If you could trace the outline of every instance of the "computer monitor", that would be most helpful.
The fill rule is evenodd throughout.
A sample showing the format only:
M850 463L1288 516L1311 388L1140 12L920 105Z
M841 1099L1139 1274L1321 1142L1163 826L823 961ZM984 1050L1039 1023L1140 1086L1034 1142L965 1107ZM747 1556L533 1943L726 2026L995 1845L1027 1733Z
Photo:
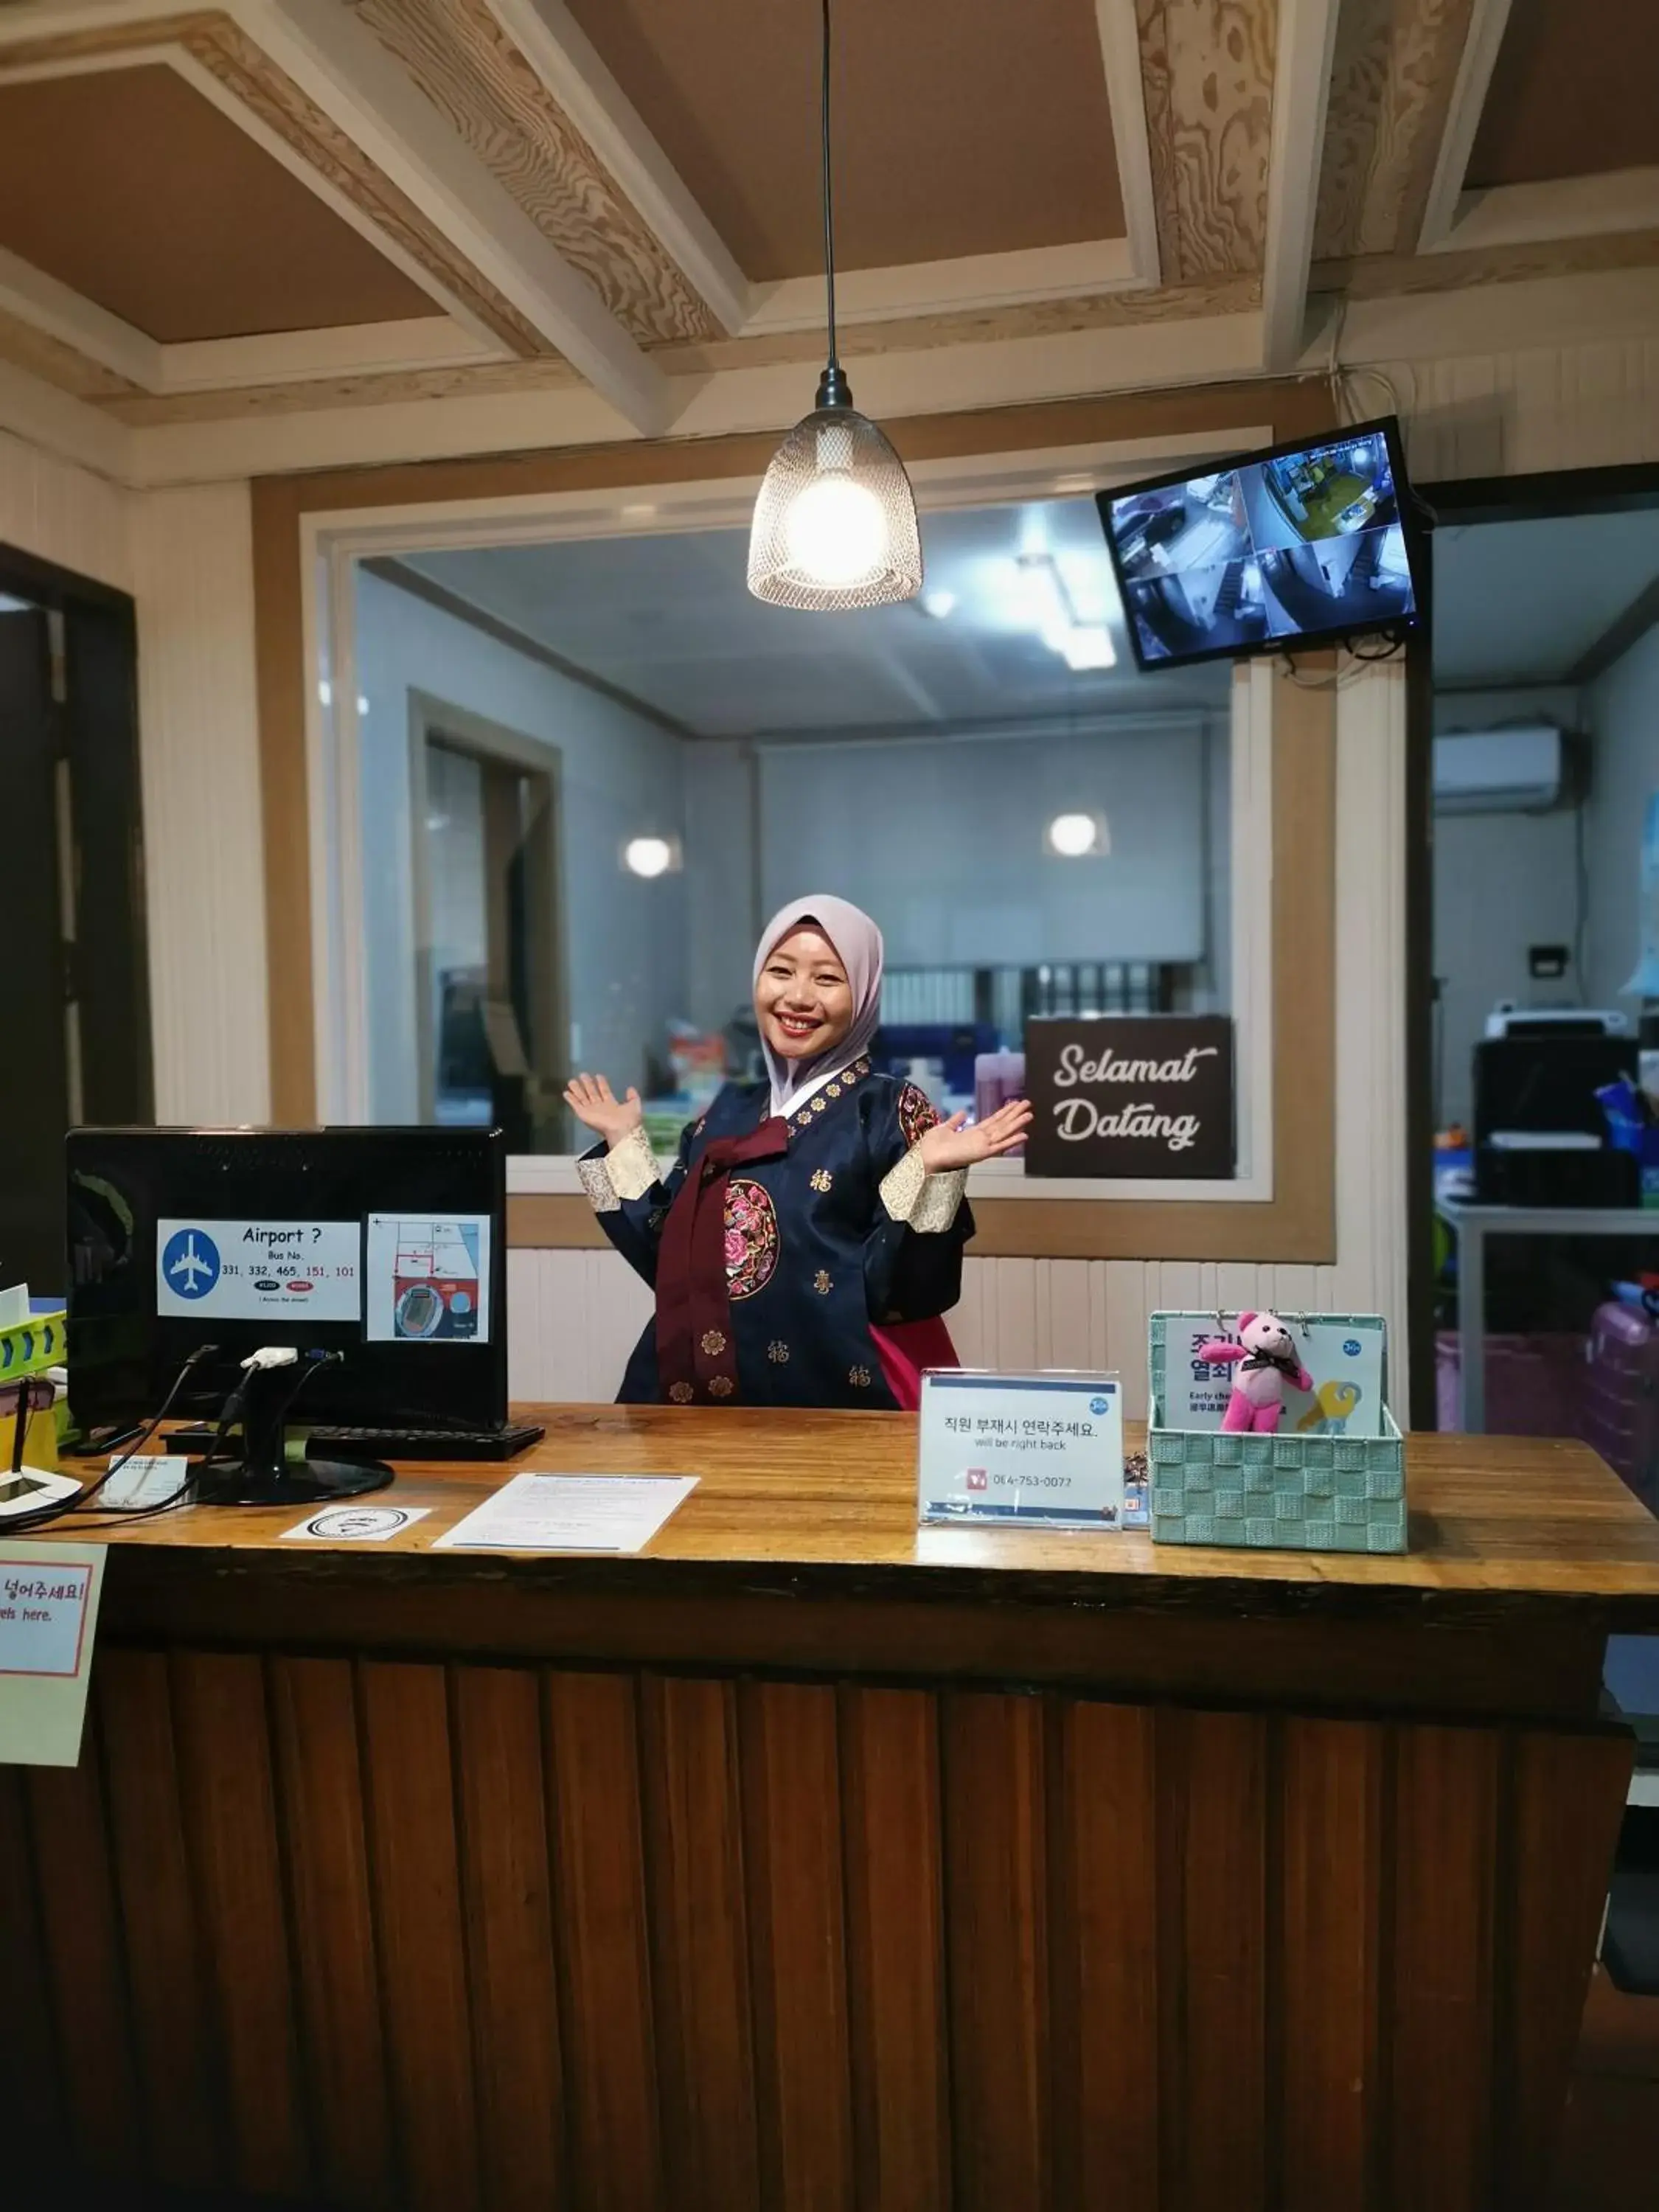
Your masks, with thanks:
M68 1135L69 1275L67 1342L70 1419L82 1437L152 1418L191 1357L208 1343L216 1350L192 1369L172 1409L181 1418L216 1418L253 1352L276 1346L339 1356L310 1372L292 1412L295 1424L481 1431L507 1418L504 1141L500 1131L368 1127L300 1130L79 1128Z

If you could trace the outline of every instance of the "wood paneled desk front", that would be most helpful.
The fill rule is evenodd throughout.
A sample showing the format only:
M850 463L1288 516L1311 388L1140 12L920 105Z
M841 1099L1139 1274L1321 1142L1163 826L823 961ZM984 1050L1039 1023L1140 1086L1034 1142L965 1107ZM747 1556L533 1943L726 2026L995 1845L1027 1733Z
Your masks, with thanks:
M1659 1528L1583 1447L1454 1436L1410 1442L1413 1551L1400 1559L1167 1550L1142 1539L915 1528L913 1425L902 1417L556 1408L526 1466L697 1474L699 1489L640 1558L489 1557L430 1547L503 1469L410 1470L390 1497L433 1511L387 1545L283 1543L296 1512L198 1510L139 1524L112 1540L86 1749L76 1771L0 1771L0 1986L7 1992L7 2140L63 2174L73 2153L94 2174L333 2207L813 2208L1148 2212L1513 2208L1542 2201L1631 1764L1628 1737L1600 1712L1601 1650L1608 1629L1659 1628Z

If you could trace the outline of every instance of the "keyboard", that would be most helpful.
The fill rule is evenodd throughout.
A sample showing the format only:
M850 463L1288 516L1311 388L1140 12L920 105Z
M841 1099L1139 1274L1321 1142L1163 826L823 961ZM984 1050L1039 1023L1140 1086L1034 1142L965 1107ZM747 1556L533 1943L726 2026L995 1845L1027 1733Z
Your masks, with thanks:
M534 1424L507 1424L497 1428L468 1431L356 1426L327 1426L307 1431L307 1456L319 1460L502 1461L512 1457L541 1439L545 1429ZM217 1431L214 1425L193 1425L170 1431L165 1440L168 1451L202 1455L212 1449Z

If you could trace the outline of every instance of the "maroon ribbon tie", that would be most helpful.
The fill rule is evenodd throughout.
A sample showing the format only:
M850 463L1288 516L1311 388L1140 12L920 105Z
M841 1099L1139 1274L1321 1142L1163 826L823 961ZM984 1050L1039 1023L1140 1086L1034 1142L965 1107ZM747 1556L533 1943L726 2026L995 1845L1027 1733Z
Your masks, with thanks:
M738 1395L738 1371L725 1259L726 1206L730 1177L734 1168L784 1156L788 1151L788 1124L775 1116L745 1137L713 1139L690 1167L664 1228L657 1268L656 1338L660 1395L676 1403L731 1401Z

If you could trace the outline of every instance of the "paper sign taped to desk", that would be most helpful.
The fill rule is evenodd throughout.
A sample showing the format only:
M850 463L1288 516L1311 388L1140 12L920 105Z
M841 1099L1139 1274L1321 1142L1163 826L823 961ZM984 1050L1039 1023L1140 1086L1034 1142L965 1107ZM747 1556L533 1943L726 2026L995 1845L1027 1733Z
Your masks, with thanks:
M78 1762L105 1553L102 1546L33 1543L0 1548L0 1763L73 1766Z

